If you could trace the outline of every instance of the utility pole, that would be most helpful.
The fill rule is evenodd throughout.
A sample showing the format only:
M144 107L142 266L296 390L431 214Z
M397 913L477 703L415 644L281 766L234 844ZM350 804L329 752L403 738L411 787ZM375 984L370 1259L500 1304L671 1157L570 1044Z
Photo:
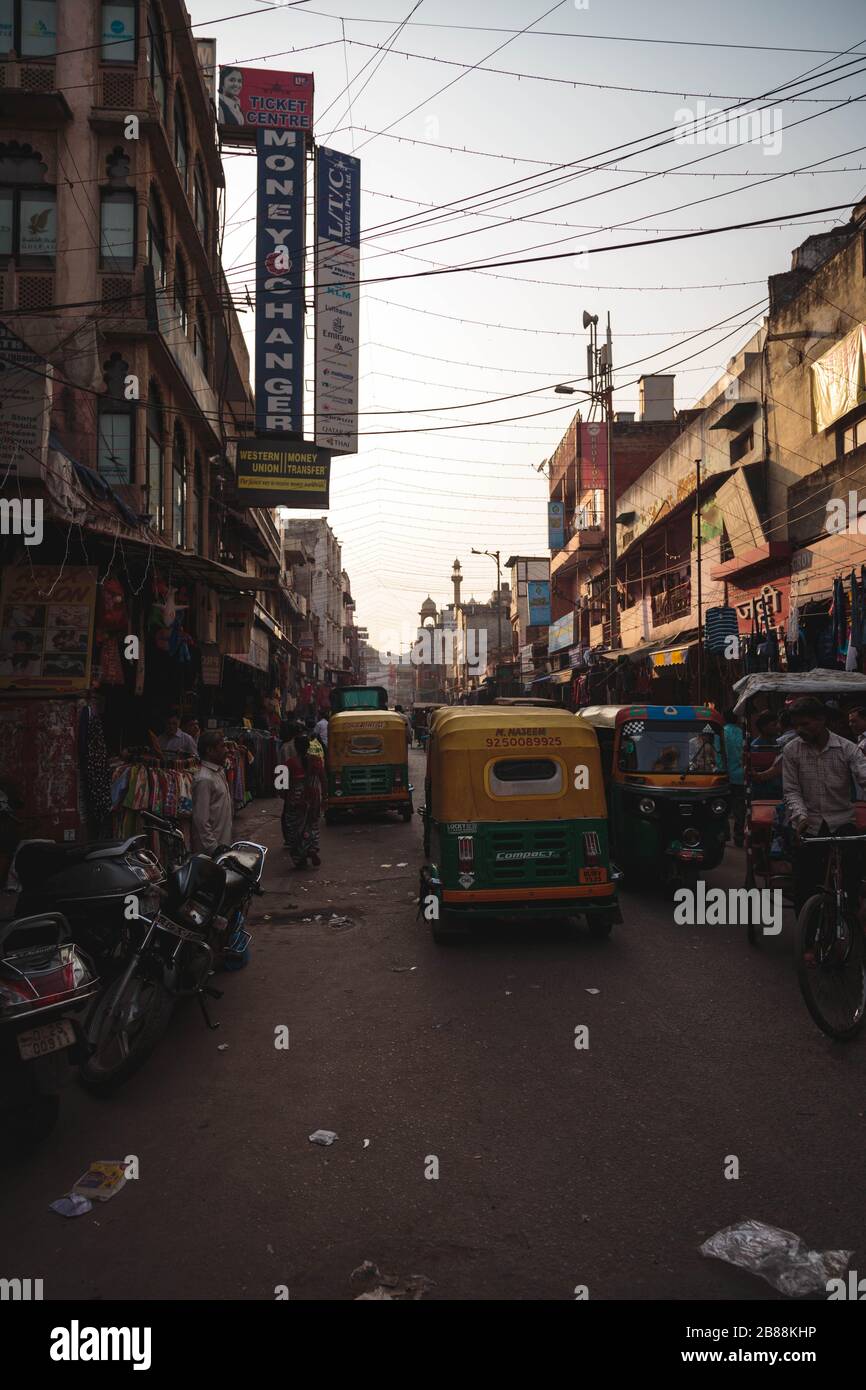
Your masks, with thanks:
M496 598L497 620L497 638L498 642L496 668L501 663L502 643L502 607L500 571L501 553L499 549L494 552L472 548L471 554L485 555L494 560L496 564L497 576Z
M704 651L702 609L702 546L700 509L701 459L697 457L695 461L696 477L695 475L696 486L695 499L697 584L698 655L698 703L703 704L703 657Z

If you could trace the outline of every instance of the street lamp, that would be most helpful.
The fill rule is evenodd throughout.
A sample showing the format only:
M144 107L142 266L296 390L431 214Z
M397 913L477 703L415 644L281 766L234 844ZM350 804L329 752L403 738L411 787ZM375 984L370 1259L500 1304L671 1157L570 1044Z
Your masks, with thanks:
M499 549L494 552L472 548L471 554L485 555L495 561L497 570L497 588L496 593L497 615L497 666L501 662L502 646L502 603L500 573L500 557L501 553Z

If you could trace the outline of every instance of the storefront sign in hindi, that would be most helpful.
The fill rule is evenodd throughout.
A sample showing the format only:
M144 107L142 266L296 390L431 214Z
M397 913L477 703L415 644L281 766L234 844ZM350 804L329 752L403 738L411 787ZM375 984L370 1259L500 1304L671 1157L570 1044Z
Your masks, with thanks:
M314 444L298 443L286 440L261 438L239 441L237 446L236 477L239 499L243 505L252 507L281 506L292 508L329 508L330 454Z
M28 689L52 692L73 692L87 690L90 680L94 615L97 585L97 569L88 567L65 568L58 577L57 567L9 565L3 571L0 601L0 690Z

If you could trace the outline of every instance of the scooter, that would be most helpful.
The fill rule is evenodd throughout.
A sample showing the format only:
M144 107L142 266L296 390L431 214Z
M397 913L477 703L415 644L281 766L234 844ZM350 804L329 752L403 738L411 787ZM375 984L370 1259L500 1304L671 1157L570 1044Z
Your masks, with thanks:
M83 1017L99 991L99 981L91 963L70 939L70 927L59 912L9 920L0 927L0 1150L6 1156L27 1149L47 1136L55 1125L59 1110L59 1091L87 1054Z

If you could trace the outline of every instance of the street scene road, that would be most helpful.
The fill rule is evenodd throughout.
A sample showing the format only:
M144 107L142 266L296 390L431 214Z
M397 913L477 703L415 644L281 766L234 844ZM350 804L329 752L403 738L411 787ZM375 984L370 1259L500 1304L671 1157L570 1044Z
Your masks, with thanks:
M46 1299L272 1299L281 1284L292 1299L350 1299L379 1281L350 1277L367 1260L398 1280L423 1275L426 1299L572 1299L581 1284L591 1299L773 1298L771 1287L697 1252L702 1240L724 1226L750 1216L798 1232L812 1247L866 1250L866 1220L857 1180L865 1136L861 1044L845 1049L820 1036L802 1006L791 963L790 927L751 950L742 928L675 925L669 898L623 894L624 923L602 944L574 926L484 925L463 944L438 948L416 910L421 820L368 819L322 830L322 868L295 871L286 863L274 801L252 803L235 823L236 833L270 844L249 969L219 978L225 996L211 1006L220 1029L209 1033L193 1003L180 1010L147 1066L108 1101L68 1087L53 1140L3 1182L0 1204L5 1266L45 1277ZM47 1208L94 1160L138 1156L140 1177L83 1219L62 1221ZM742 881L743 853L733 850L709 883L736 886ZM313 1146L307 1137L319 1128L338 1133L332 1147ZM423 756L414 750L409 759L415 788L423 786ZM290 1029L287 1051L273 1045L279 1026ZM575 1049L575 1028L588 1027L588 1048ZM723 1176L730 1155L739 1159L739 1178Z

